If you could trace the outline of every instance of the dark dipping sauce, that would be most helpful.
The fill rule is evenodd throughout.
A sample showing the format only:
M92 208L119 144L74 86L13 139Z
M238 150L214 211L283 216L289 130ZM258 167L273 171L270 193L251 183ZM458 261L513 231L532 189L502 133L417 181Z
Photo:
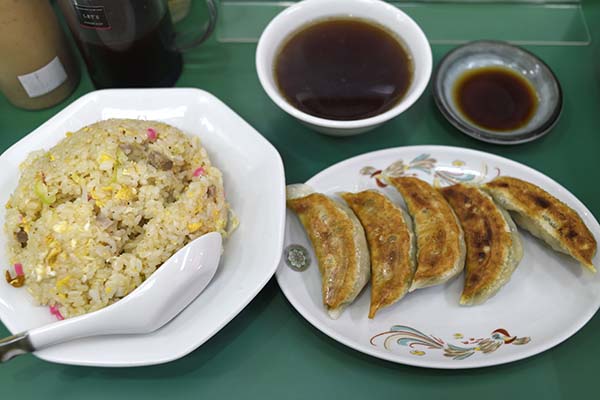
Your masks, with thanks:
M378 115L394 107L406 93L412 81L413 67L411 58L398 38L383 28L363 20L335 18L314 23L292 34L284 43L276 58L274 66L276 83L280 91L289 103L299 110L314 116L334 120L358 120Z
M516 72L502 67L484 67L468 71L459 77L454 87L454 100L462 114L473 123L485 129L497 131L508 131L517 129L526 125L532 118L537 108L538 102L535 90L530 83Z

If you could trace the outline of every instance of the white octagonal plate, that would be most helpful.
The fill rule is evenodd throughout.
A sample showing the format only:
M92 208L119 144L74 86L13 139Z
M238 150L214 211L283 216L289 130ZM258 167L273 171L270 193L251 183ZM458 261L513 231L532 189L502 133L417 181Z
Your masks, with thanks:
M284 173L280 156L273 146L233 111L213 95L199 89L127 89L96 91L83 96L7 150L0 158L0 204L5 204L18 182L18 166L29 152L43 148L48 149L62 139L67 131L75 131L88 124L107 118L133 118L163 121L179 128L191 135L198 135L212 162L223 172L226 195L240 221L240 226L224 244L224 251L219 268L213 280L200 296L178 316L163 328L148 335L118 335L88 338L61 344L36 352L37 356L48 361L68 364L106 366L132 366L156 364L174 360L187 354L209 339L242 310L263 287L274 273L280 257L283 239L285 214ZM36 307L25 290L15 290L2 279L0 283L0 318L12 334L55 321L46 307ZM7 265L5 233L2 229L0 236L0 265ZM0 225L4 226L4 213L0 213Z
M546 350L564 341L584 326L600 307L600 274L592 274L567 256L557 253L521 229L525 255L509 282L493 297L482 305L465 307L458 304L463 284L462 275L446 284L412 292L397 303L378 312L373 320L368 320L370 289L364 290L353 304L349 306L338 320L329 319L322 304L320 279L314 253L297 217L288 210L287 215L285 247L299 244L307 249L313 263L301 273L289 267L284 256L276 274L278 282L285 295L298 312L317 328L334 339L354 349L376 357L408 365L437 368L475 368L505 363L525 358ZM401 205L401 198L394 189L385 185L384 175L415 175L433 184L445 186L457 182L482 183L500 175L514 176L535 183L573 208L579 213L597 240L600 236L600 226L590 211L565 188L541 173L516 162L490 154L462 148L438 146L411 146L377 151L349 159L323 171L306 182L318 191L331 195L341 191L360 191L366 189L379 189ZM594 264L600 266L600 255L595 255Z

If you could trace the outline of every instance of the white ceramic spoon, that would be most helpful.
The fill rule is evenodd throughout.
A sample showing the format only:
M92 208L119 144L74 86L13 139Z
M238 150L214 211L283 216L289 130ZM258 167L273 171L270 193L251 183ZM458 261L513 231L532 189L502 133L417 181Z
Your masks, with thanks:
M215 273L219 263L222 239L220 234L213 232L199 237L181 249L170 258L137 288L124 298L109 306L91 313L57 322L11 336L0 341L0 362L5 362L18 355L38 350L59 343L85 337L115 334L141 334L153 332L167 323L182 311L208 285Z

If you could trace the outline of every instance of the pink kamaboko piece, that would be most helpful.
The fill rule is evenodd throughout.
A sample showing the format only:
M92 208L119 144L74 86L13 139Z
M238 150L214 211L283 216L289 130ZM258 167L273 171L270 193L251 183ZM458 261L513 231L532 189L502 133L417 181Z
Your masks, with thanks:
M193 176L196 177L205 175L206 172L204 168L203 167L199 167L194 171Z
M152 128L148 128L147 131L147 136L149 141L152 142L156 141L157 137L157 132Z
M50 308L50 313L55 316L58 320L64 320L64 318L56 305L48 307Z
M17 276L23 276L24 274L23 267L21 263L15 263L14 266L15 272Z

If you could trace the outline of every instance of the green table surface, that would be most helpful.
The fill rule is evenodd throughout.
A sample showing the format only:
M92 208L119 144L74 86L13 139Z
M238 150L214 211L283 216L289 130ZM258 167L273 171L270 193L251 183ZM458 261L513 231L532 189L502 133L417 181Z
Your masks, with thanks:
M439 370L410 367L380 360L350 349L326 336L306 322L288 303L275 280L271 279L262 292L231 322L201 347L182 359L162 365L123 369L66 366L44 362L30 355L20 357L0 366L0 399L26 398L97 399L128 398L326 398L364 399L369 398L458 398L501 399L526 397L545 399L597 397L596 378L600 369L600 341L595 337L600 328L600 316L596 315L585 327L561 345L533 357L505 365L472 370ZM409 111L375 131L351 138L335 138L320 135L306 128L278 109L261 89L254 67L255 44L224 44L214 40L186 55L186 66L177 86L202 88L215 94L266 137L279 151L284 161L288 183L300 182L338 161L366 152L390 147L423 144L451 145L481 150L513 159L536 169L560 182L600 218L600 169L597 164L600 147L600 51L594 40L600 36L600 2L584 2L584 13L590 28L591 44L583 46L525 46L547 61L558 77L564 90L564 109L559 123L549 135L533 143L509 147L481 143L463 135L450 126L438 112L428 89ZM85 73L75 94L58 106L43 111L26 111L15 108L0 96L0 152L4 150L77 98L94 89ZM454 46L432 45L435 63ZM0 324L0 337L10 333Z

